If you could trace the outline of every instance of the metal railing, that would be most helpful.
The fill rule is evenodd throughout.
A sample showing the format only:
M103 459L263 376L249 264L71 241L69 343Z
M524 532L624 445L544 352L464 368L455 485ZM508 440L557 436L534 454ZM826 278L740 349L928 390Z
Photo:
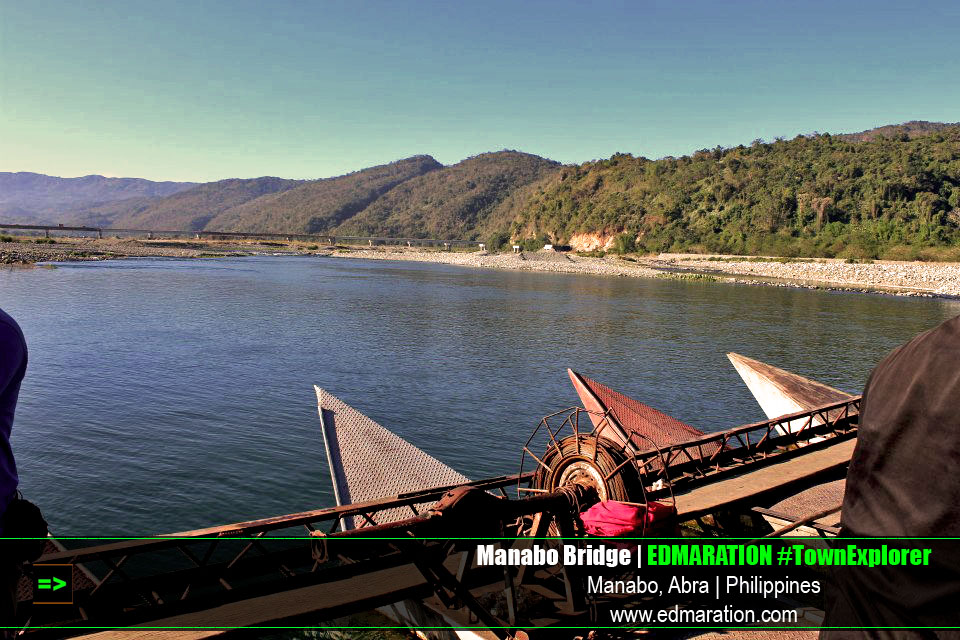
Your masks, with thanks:
M661 479L675 488L698 481L708 481L740 471L747 466L797 456L855 436L857 431L861 397L857 396L846 400L710 434L666 447L651 449L636 455L635 459L647 485L652 485Z
M234 231L202 230L168 230L101 227L92 226L40 225L5 223L0 222L0 229L32 231L43 231L47 237L53 231L95 233L102 238L104 234L138 234L151 236L189 236L197 238L281 239L350 244L406 244L422 246L471 246L478 245L480 241L470 240L425 238L368 236L352 236L317 233L238 232Z

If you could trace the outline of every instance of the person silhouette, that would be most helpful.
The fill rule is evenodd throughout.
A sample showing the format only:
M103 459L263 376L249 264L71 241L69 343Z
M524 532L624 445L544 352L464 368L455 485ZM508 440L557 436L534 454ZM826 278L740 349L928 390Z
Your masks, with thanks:
M15 411L21 385L27 367L27 347L22 331L14 319L0 308L0 536L3 536L8 508L17 497L18 475L10 440ZM13 625L16 610L17 588L20 573L18 564L11 558L12 554L0 552L0 627Z
M960 315L918 336L893 351L874 368L864 388L859 421L857 443L849 465L842 508L840 537L878 538L878 544L891 537L960 537L960 438ZM960 550L953 544L932 542L934 562L919 572L903 566L878 568L840 567L834 572L835 588L827 593L824 627L891 627L895 629L863 631L835 630L821 632L821 638L891 637L960 638L960 630L952 629L960 620ZM922 631L906 631L903 626L928 628ZM900 540L901 546L915 546L920 543Z

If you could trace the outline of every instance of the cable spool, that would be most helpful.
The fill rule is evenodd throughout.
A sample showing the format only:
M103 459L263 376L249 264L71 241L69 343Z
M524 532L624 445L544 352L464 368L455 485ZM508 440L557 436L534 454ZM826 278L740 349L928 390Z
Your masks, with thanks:
M572 484L578 484L594 490L601 501L612 500L628 502L645 502L644 488L636 469L621 444L596 434L587 435L581 433L568 436L548 448L534 475L533 486L538 489L553 492Z

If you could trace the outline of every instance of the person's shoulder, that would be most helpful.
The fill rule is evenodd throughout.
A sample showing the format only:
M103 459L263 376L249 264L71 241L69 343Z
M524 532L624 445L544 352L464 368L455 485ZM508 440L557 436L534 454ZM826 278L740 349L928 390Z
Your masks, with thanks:
M7 313L0 309L0 342L8 343L19 343L25 345L25 340L21 329L18 323Z
M896 351L907 351L953 349L960 349L960 314L945 321L933 328L919 334Z
M874 372L894 369L907 365L911 370L915 370L936 359L953 359L960 356L960 314L933 328L919 334L906 343L896 348L889 354L875 367Z

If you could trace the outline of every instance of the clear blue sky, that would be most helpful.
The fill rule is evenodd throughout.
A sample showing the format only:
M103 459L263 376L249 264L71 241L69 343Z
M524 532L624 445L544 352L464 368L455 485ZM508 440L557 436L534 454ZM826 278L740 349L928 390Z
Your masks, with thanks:
M656 157L815 131L845 132L913 119L960 121L960 2L663 1L597 2L533 1L309 2L190 1L186 2L0 0L0 170L25 170L64 176L94 174L197 181L266 175L300 178L326 177L424 152L447 164L484 151L512 148L571 163L609 156L618 151Z

